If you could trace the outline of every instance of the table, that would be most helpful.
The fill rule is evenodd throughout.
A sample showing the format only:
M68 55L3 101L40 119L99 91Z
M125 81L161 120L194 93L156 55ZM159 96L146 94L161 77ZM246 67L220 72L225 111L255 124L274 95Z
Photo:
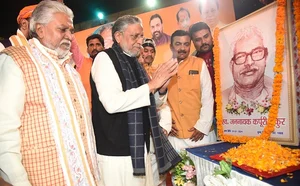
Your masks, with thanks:
M214 168L219 166L218 161L212 160L208 157L211 155L222 153L233 147L240 145L240 144L229 143L225 142L220 142L212 144L193 148L188 148L186 149L190 158L194 161L197 172L197 180L198 186L204 186L203 179L206 175L212 175ZM242 180L247 183L251 186L267 186L271 185L278 186L300 186L300 170L293 172L293 178L288 178L288 176L284 175L272 178L260 180L255 176L246 172L239 168L232 166L231 177L235 177L239 180ZM283 183L279 181L284 178L289 182ZM292 147L288 146L291 148L298 148L300 147Z

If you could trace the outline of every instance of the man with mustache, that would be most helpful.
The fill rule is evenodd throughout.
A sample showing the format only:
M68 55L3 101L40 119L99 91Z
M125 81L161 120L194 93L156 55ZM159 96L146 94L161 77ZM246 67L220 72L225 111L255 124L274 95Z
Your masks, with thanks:
M155 42L156 46L162 45L165 44L170 43L170 36L163 32L163 21L160 15L159 14L155 14L150 17L150 29L152 34L152 38Z
M143 66L145 69L150 79L152 78L152 75L156 69L152 65L153 62L156 54L156 50L154 41L151 39L146 39L148 38L144 39L142 46L143 48L141 53L143 60Z
M170 46L173 53L173 58L177 59L179 64L179 68L176 76L172 77L169 83L168 88L167 102L171 109L173 124L171 130L168 131L169 135L168 139L176 150L178 151L185 148L188 148L210 143L216 141L216 135L212 128L213 116L213 105L214 103L211 85L211 79L205 63L203 59L193 56L189 56L191 42L191 38L188 32L182 30L178 30L172 34Z
M216 90L214 76L214 69L213 64L214 66L213 49L212 51L213 45L213 40L210 28L209 27L206 23L202 22L197 22L190 27L189 32L195 48L196 49L192 54L192 55L203 59L206 65L210 75L212 84L212 87L213 97L215 101ZM214 100L214 126L216 122L215 118L216 110L216 103Z
M265 47L263 38L261 33L258 28L253 26L249 26L242 29L236 34L235 40L233 44L232 43L233 49L233 55L229 65L233 77L234 85L222 92L222 97L224 105L236 103L240 104L243 102L247 103L254 102L260 103L265 101L269 101L272 95L273 88L272 87L273 80L271 78L264 75L265 71L268 54L268 48Z
M104 50L104 40L102 36L98 34L93 34L86 38L87 52L89 54L89 58L87 58L85 57L82 65L80 69L77 69L78 73L81 75L81 79L87 94L90 106L91 109L91 95L90 76L90 72L93 61L96 56L100 51Z
M161 65L152 76L150 80L136 57L140 52L142 43L144 39L142 23L141 19L135 16L129 15L124 15L116 20L112 28L112 35L114 43L112 47L101 52L97 55L91 69L92 101L92 117L95 130L96 140L102 185L107 186L117 185L118 186L136 186L155 185L156 181L152 178L158 178L158 172L161 176L166 173L178 163L181 159L167 139L158 123L156 104L154 97L155 92L160 91L171 77L176 74L177 70L178 64L174 62L167 62ZM156 163L157 171L156 175L153 174L152 165ZM155 155L149 150L153 147Z
M0 53L0 125L0 177L15 186L23 185L30 186L53 185L57 186L70 185L85 185L94 186L99 185L100 180L93 127L87 97L79 75L70 63L72 55L70 51L74 30L73 21L74 14L70 8L57 1L41 1L34 10L30 22L30 32L33 38L29 40L29 46L16 47L12 46L5 49Z

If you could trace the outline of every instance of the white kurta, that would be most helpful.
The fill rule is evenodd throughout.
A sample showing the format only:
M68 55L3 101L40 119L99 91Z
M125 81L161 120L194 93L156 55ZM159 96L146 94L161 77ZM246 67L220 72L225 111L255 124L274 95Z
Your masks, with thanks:
M149 86L145 84L137 88L131 89L124 92L122 89L122 85L118 75L112 62L108 55L104 52L100 52L95 59L91 71L92 77L94 81L99 95L99 99L102 103L107 112L112 113L125 112L134 109L139 108L150 105L150 95ZM102 177L106 181L105 185L116 185L120 186L125 185L138 186L145 185L145 176L133 176L133 170L132 166L131 157L129 156L116 157L99 155L99 160L100 172ZM157 167L155 155L150 152L150 158L152 161L153 167ZM158 172L156 172L155 179L156 184L158 181ZM171 119L169 118L164 121L170 123ZM170 115L170 111L165 113ZM101 172L106 172L104 176ZM149 165L150 161L145 163ZM161 115L165 115L162 112ZM152 143L151 139L149 143Z
M213 99L211 78L208 70L205 63L203 61L202 66L202 68L200 76L201 98L201 102L202 106L200 110L199 117L197 121L194 126L197 130L205 134L203 139L196 142L194 142L189 139L180 139L176 137L170 136L169 135L169 140L173 147L179 152L181 149L194 147L197 146L214 142L216 141L216 136L214 131L210 131L212 125L213 119L213 104L214 100ZM163 126L163 128L167 129L171 127L169 127ZM163 112L164 108L162 108ZM170 131L169 129L168 134Z
M81 185L87 183L94 186L99 175L92 175L93 167L89 167L87 158L87 154L93 154L95 158L92 158L93 164L97 168L94 138L93 133L89 130L92 126L89 110L85 109L88 112L83 112L82 116L85 120L81 126L75 115L75 109L81 110L74 106L70 100L67 84L62 71L58 66L63 64L67 60L69 56L67 56L63 59L54 60L47 52L48 49L41 45L37 39L31 39L33 45L31 55L32 64L36 64L36 72L54 82L48 92L44 87L50 84L46 79L44 82L40 76L33 80L41 87L42 93L38 93L42 95L41 99L43 104L47 105L47 110L50 120L43 120L43 125L49 125L54 130L41 130L41 136L51 136L56 148L59 154L53 154L53 166L55 157L59 156L60 170L64 173L64 180L67 186L72 182L76 185ZM31 108L30 104L24 106L27 102L26 97L29 91L25 88L26 84L24 77L24 73L21 69L11 57L5 54L1 54L0 57L0 156L0 176L14 185L31 185L28 179L27 173L22 162L22 155L23 155L23 161L31 162L21 153L21 147L24 147L23 139L22 132L22 128L24 124L20 118L25 117L23 112ZM88 104L86 96L84 92L83 86L77 83L80 79L76 71L66 64L64 66L72 82L68 84L72 86L73 80L76 87L76 95L79 99L79 107L88 108ZM40 172L35 172L34 176L45 178L49 177L54 178L51 172L43 172L42 176ZM31 124L35 128L42 124L40 118L32 119ZM36 140L32 140L33 147L26 148L34 148L35 152L43 148L38 146ZM85 138L81 137L79 126L87 128ZM51 116L57 113L57 105L61 106L60 113L53 121ZM51 69L55 69L60 76L53 76ZM86 140L90 149L84 148L84 139ZM57 137L61 131L66 133L60 137ZM30 132L29 130L28 138L34 138ZM59 82L61 89L55 87ZM39 58L41 53L44 54L42 59ZM65 94L64 99L67 101L60 101ZM60 127L58 133L55 127ZM54 95L57 99L49 98ZM65 161L64 157L71 161ZM99 169L95 169L97 173ZM60 141L60 144L55 142ZM48 183L51 184L51 179Z

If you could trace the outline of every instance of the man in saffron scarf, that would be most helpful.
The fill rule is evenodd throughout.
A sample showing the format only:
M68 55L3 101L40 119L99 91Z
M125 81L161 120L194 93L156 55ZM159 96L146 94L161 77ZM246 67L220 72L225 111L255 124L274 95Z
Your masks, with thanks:
M7 39L1 42L0 45L0 51L1 51L5 48L11 46L28 46L28 41L26 41L30 38L29 33L29 20L31 16L33 11L37 5L29 5L20 10L19 14L17 17L17 21L18 25L17 34L15 35L10 36L9 39Z
M22 9L21 9L17 18L18 27L16 35L13 35L6 39L1 42L0 43L0 51L1 51L5 48L11 46L28 46L28 41L31 37L29 33L30 25L29 26L30 20L30 18L34 9L37 5L28 5L30 6L26 6ZM82 62L83 64L84 57L81 53L77 42L75 37L73 35L71 48L73 63L75 64L72 64L78 68L81 68ZM54 0L52 1L57 1L63 4L63 0Z

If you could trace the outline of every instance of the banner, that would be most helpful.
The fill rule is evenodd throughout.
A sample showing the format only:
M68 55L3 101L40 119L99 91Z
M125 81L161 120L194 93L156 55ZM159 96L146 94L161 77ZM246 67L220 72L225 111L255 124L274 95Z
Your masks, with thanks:
M191 1L156 10L136 15L141 18L143 23L144 33L145 38L152 38L155 32L159 32L164 33L167 37L171 36L174 31L178 29L183 29L188 30L189 26L197 22L201 21L205 22L212 27L216 26L221 27L226 25L236 20L234 11L233 0L211 0L207 1L191 0ZM86 50L86 38L90 35L94 33L98 33L102 35L105 40L105 48L111 47L112 43L111 30L108 28L112 28L113 22L100 26L74 33L80 48L81 52L86 56L88 56ZM165 43L161 44L162 45L157 44L155 60L154 59L153 66L164 62L168 60L172 57L172 53L170 49L170 40ZM153 15L158 15L162 20L162 24L156 28L155 21L158 21L158 19L154 19L150 21L151 16L155 16ZM191 54L195 50L193 45L191 45ZM199 2L206 2L200 6Z

